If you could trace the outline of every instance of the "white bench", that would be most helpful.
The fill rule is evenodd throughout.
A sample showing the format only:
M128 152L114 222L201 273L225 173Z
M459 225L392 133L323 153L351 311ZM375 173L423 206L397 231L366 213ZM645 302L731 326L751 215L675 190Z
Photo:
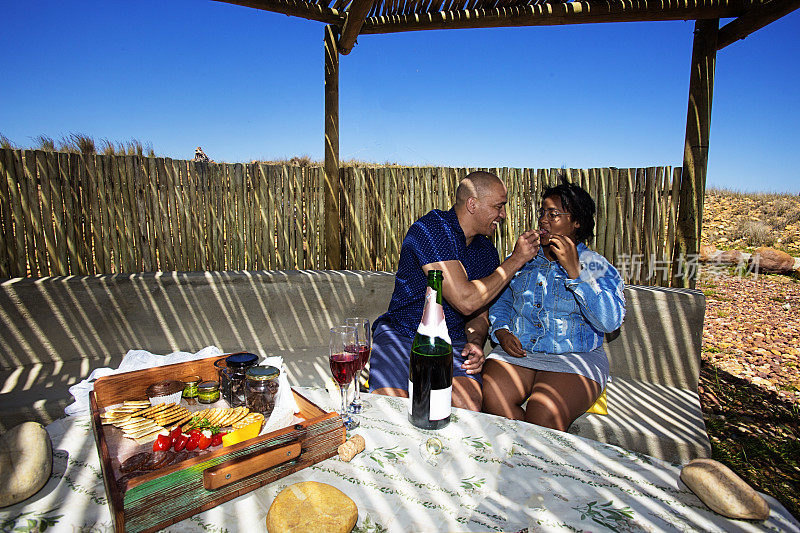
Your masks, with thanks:
M116 367L128 349L141 348L159 354L177 350L194 351L213 344L225 352L246 351L284 356L293 384L320 385L328 378L327 328L357 314L374 319L386 310L394 285L393 273L350 271L261 271L245 272L148 273L142 274L6 280L0 288L0 431L27 419L47 423L61 416L70 399L67 389L98 367ZM607 389L609 416L583 415L569 430L573 433L677 462L711 454L697 394L700 348L705 301L699 291L626 287L627 317L621 331L608 344L613 380Z

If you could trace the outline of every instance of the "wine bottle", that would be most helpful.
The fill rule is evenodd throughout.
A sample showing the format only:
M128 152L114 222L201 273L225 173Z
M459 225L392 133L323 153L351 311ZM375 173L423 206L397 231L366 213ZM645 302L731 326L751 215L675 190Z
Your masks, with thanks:
M450 422L452 390L453 355L442 304L442 287L443 273L439 270L430 270L428 276L423 314L412 345L409 370L409 419L412 424L423 429L440 429Z

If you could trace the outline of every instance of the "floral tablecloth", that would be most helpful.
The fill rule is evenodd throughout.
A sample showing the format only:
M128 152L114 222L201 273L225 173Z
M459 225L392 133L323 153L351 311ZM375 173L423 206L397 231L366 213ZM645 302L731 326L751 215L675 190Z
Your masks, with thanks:
M367 449L348 464L334 457L172 526L167 531L265 531L266 514L276 494L290 484L309 479L334 485L352 498L360 508L356 532L457 531L720 531L800 531L800 524L773 498L766 496L772 512L765 522L732 521L710 511L679 480L680 466L575 436L483 414L455 410L451 425L439 431L419 431L407 421L407 400L366 395L372 407L359 416L362 425L354 432L364 436ZM41 491L22 504L0 509L0 531L109 531L113 529L89 417L75 416L56 421L47 427L54 446L53 476ZM326 410L336 409L336 400L324 389L298 389L303 394ZM443 453L432 458L424 444L435 435L443 446Z

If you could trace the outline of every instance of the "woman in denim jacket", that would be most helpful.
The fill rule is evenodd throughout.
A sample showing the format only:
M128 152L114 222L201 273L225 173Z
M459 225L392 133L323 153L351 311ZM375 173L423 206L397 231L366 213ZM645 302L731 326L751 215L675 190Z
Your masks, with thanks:
M483 411L564 431L597 400L610 377L609 362L602 345L604 334L618 329L624 320L625 308L622 279L616 269L601 255L588 249L584 242L593 235L595 203L585 190L562 179L562 184L545 190L539 216L540 248L536 256L520 270L490 309L491 339L500 345L488 356L483 369Z

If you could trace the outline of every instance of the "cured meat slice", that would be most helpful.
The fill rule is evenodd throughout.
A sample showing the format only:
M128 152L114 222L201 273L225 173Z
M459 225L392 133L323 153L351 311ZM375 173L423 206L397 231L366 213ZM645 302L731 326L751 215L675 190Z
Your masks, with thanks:
M120 467L120 471L123 473L127 473L139 470L141 466L147 462L152 454L147 452L141 452L132 455L123 462Z

